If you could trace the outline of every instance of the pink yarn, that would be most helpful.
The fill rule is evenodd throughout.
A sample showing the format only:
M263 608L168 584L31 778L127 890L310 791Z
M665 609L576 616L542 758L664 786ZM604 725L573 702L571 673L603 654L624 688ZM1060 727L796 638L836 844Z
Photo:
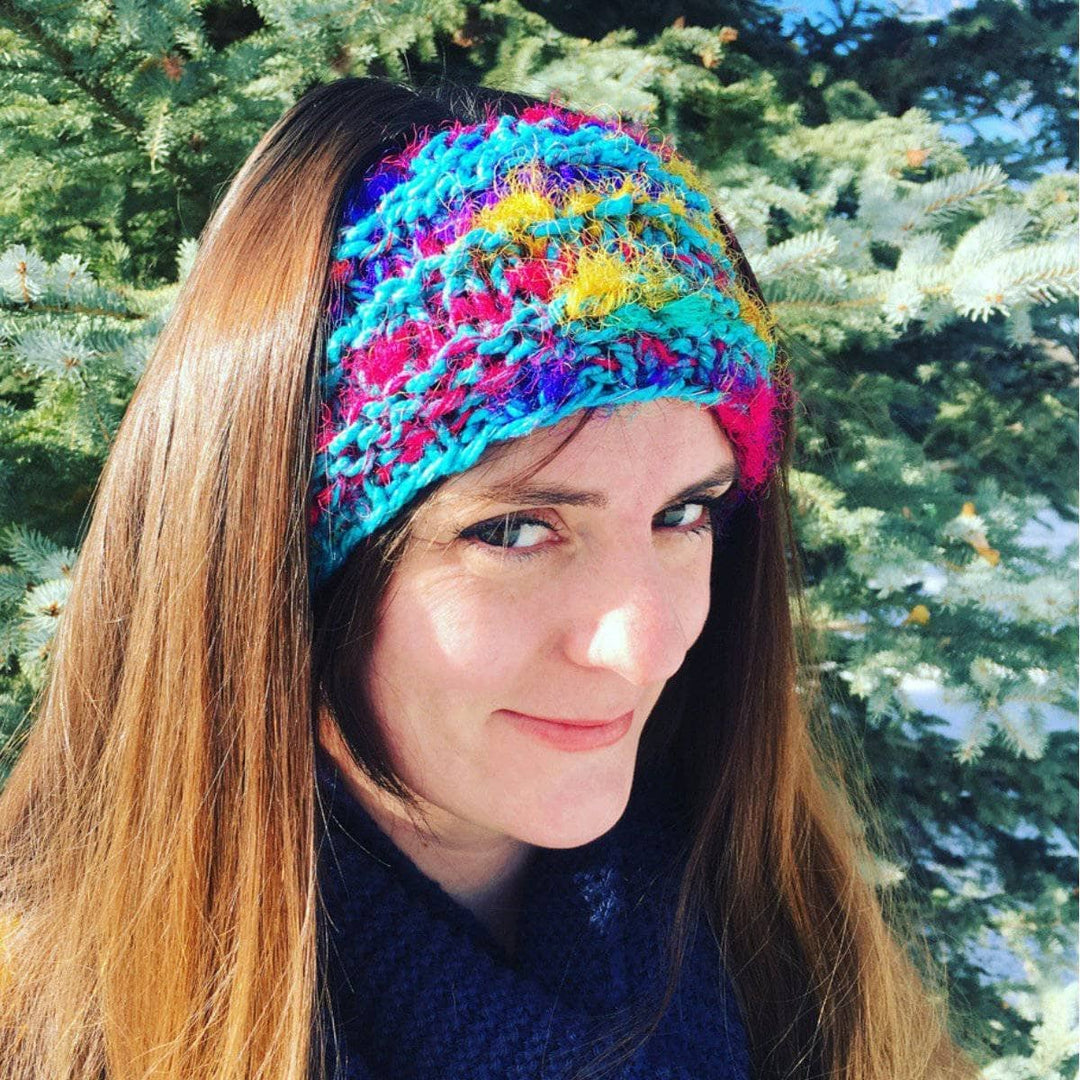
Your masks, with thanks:
M554 285L552 265L546 260L538 259L524 259L519 264L504 271L505 278L511 289L516 292L529 294L545 302L550 299Z
M758 485L765 481L777 458L777 448L771 444L769 436L773 420L780 411L780 400L775 388L766 382L760 382L755 387L736 392L735 396L712 407L713 412L737 450L743 484Z

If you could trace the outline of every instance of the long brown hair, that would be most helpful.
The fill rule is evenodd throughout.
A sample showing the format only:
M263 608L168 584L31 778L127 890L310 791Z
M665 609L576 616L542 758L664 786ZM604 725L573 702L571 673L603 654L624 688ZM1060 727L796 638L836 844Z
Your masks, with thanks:
M342 199L356 172L423 125L479 119L486 104L509 112L534 99L496 92L420 93L379 79L345 79L307 94L259 141L204 230L198 258L124 418L99 486L36 718L0 801L0 913L9 916L7 984L0 1000L0 1075L7 1080L304 1080L321 1069L324 1042L317 919L315 758L319 724L331 720L361 767L393 788L396 782L371 716L350 682L407 529L407 516L361 547L313 605L307 577L306 492L312 463L330 254ZM756 1077L883 1080L976 1075L946 1033L941 993L928 990L886 920L865 870L873 863L840 762L851 758L830 740L794 635L803 621L786 487L791 430L783 467L764 499L741 510L714 571L709 622L650 719L643 756L668 747L681 764L694 830L671 950L677 966L682 932L704 911L742 1000Z

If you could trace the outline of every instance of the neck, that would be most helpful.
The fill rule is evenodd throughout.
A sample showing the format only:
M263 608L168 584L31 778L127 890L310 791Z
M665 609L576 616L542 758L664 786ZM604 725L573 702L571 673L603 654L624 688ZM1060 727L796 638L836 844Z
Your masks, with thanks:
M531 846L511 837L478 828L421 799L422 823L397 800L377 786L354 765L335 726L320 723L320 744L335 763L347 789L397 847L426 875L479 920L509 956L513 954L518 912Z

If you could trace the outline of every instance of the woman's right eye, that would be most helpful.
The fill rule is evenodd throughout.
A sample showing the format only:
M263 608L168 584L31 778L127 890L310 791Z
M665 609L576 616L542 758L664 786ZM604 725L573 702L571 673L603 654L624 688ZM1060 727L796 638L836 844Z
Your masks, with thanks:
M459 533L460 538L474 543L483 548L490 548L500 553L508 552L517 557L524 557L538 553L543 544L546 534L554 531L551 525L538 519L510 514L474 525Z

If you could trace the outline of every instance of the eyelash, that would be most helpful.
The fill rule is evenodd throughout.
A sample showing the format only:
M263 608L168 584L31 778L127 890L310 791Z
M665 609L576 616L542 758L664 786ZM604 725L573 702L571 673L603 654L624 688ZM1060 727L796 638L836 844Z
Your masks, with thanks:
M493 555L497 553L500 560L508 556L515 559L524 559L543 554L548 545L536 545L532 547L518 549L478 539L481 534L490 530L504 535L515 526L526 525L538 525L552 530L551 523L539 518L511 513L470 526L459 533L458 537ZM687 506L700 505L705 511L699 522L682 528L676 527L670 530L678 535L691 536L707 533L720 534L721 528L734 505L737 497L732 488L720 496L701 497L668 507L661 513Z

